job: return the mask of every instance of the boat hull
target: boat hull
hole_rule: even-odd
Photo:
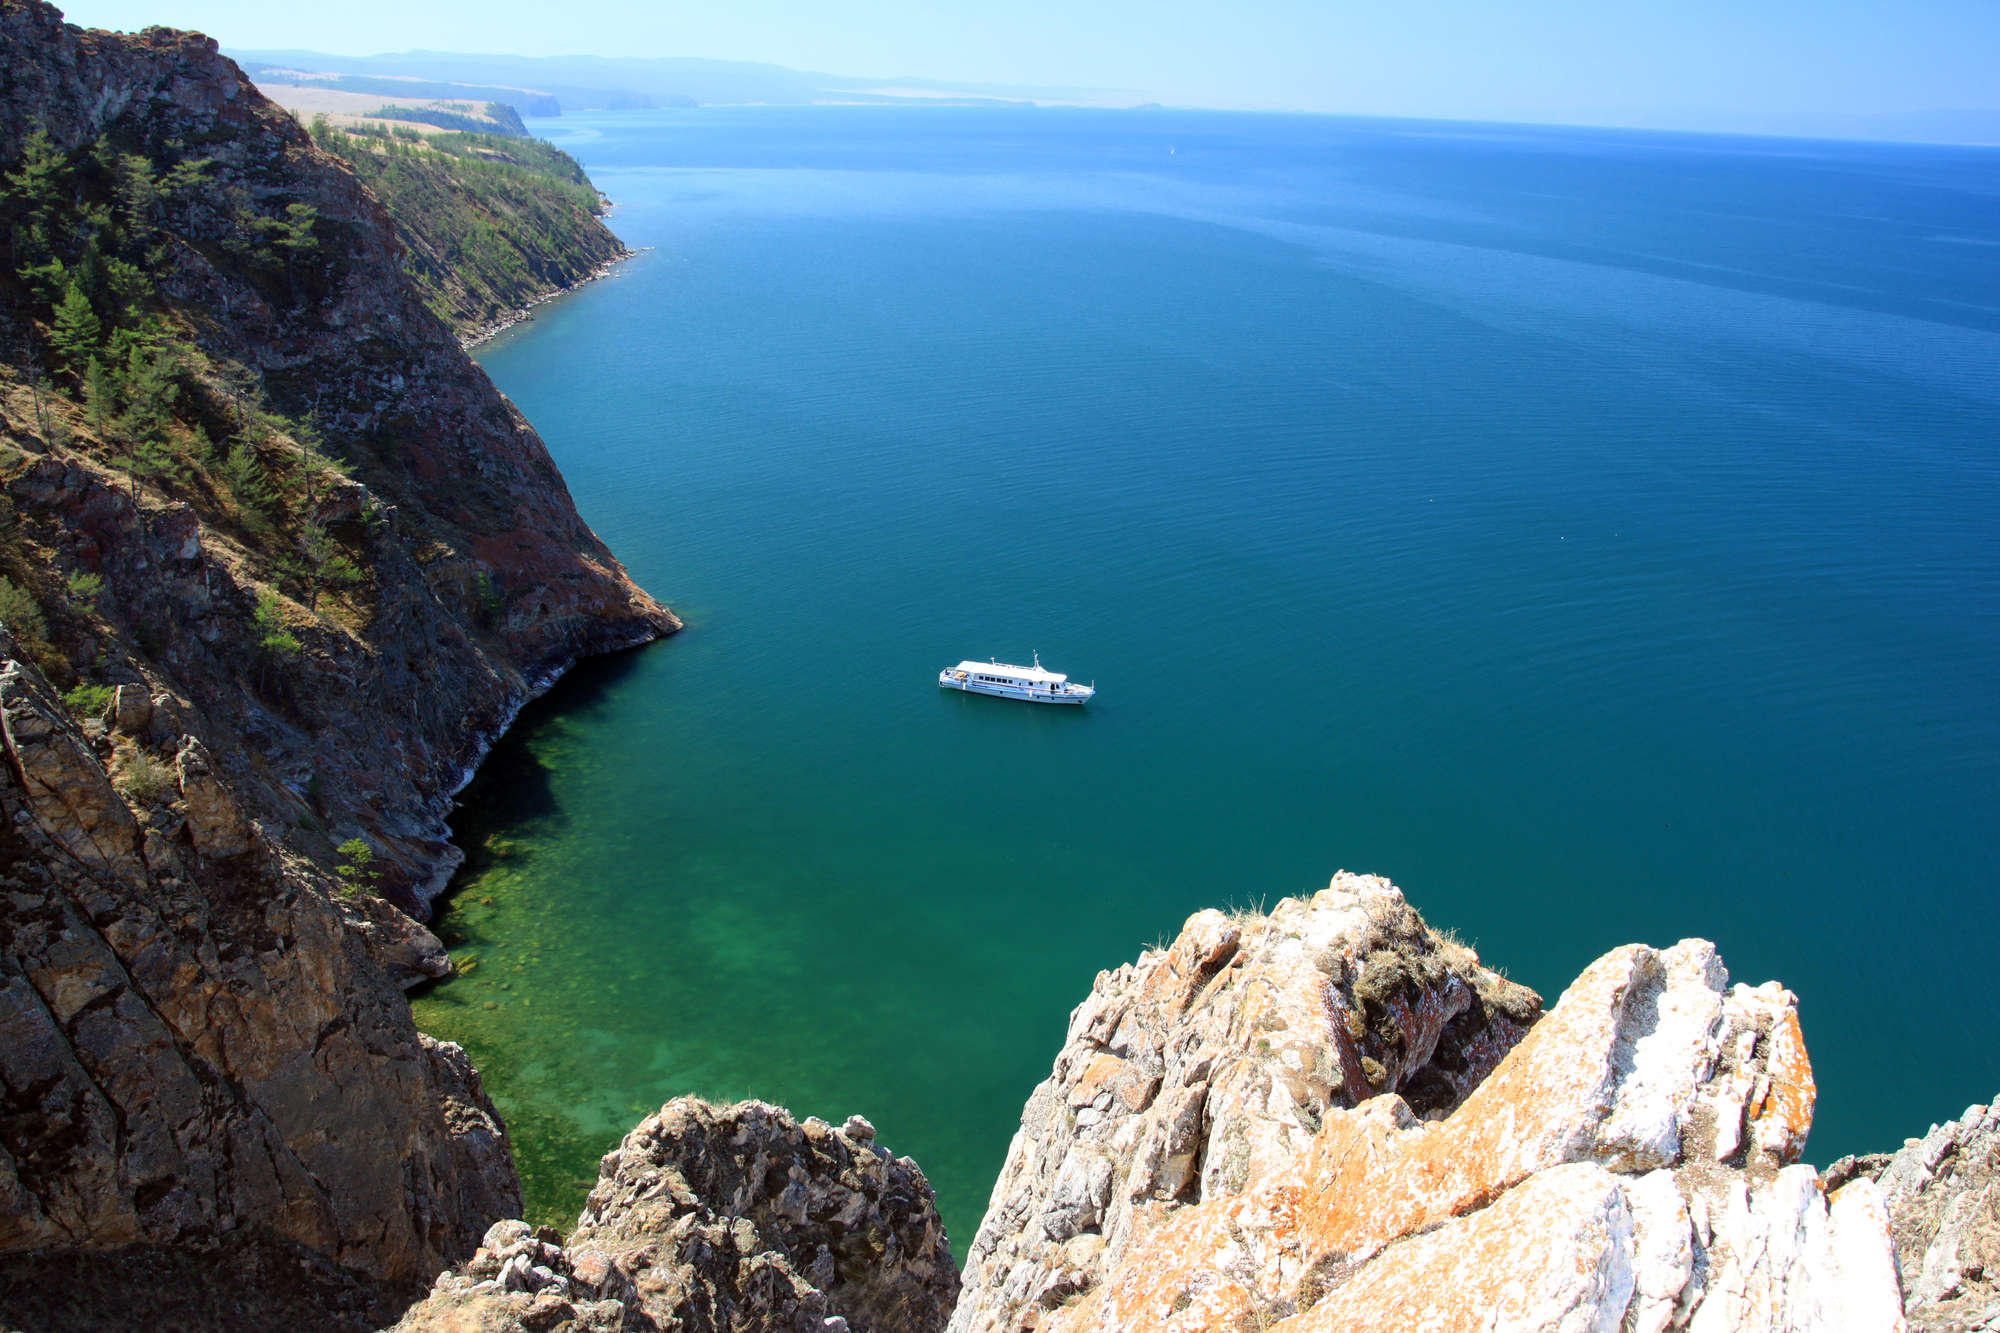
[[[1057,690],[1007,686],[973,681],[959,681],[948,671],[940,674],[940,687],[1035,703],[1081,705],[1088,701],[1095,693],[1093,688],[1068,684]]]

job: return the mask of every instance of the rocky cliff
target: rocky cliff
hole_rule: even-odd
[[[1101,976],[1073,1019],[1050,1078],[1034,1090],[967,1262],[950,1330],[1061,1333],[1501,1329],[1555,1333],[1964,1330],[2000,1325],[1988,1275],[1999,1229],[2000,1122],[1984,1106],[1889,1155],[1842,1161],[1823,1177],[1799,1162],[1817,1098],[1793,996],[1776,984],[1733,985],[1713,945],[1622,946],[1591,964],[1549,1009],[1422,921],[1387,880],[1342,873],[1325,891],[1262,915],[1199,912],[1171,946]],[[865,1124],[797,1126],[775,1108],[674,1102],[614,1152],[570,1241],[505,1223],[471,1264],[442,1276],[401,1330],[932,1328],[951,1297],[927,1193],[912,1165],[888,1160],[870,1177]]]
[[[1076,1016],[1051,1078],[1035,1091],[970,1257],[952,1330],[1463,1329],[1633,1330],[1896,1329],[1903,1323],[1883,1189],[1862,1179],[1827,1194],[1799,1157],[1815,1098],[1793,996],[1775,985],[1733,987],[1711,944],[1616,949],[1586,970],[1547,1014],[1455,946],[1427,932],[1387,881],[1343,874],[1321,894],[1250,922],[1198,913],[1172,947],[1103,977]]]
[[[504,1135],[461,1053],[417,1033],[399,988],[449,965],[418,919],[453,861],[443,822],[452,792],[521,703],[579,655],[637,644],[678,627],[589,532],[536,434],[470,361],[403,272],[404,251],[378,201],[200,36],[155,29],[134,37],[78,30],[36,0],[0,0],[0,621],[0,697],[6,762],[0,776],[0,1257],[0,1310],[18,1322],[39,1308],[55,1326],[138,1326],[159,1312],[120,1296],[120,1275],[208,1269],[199,1253],[263,1256],[245,1270],[273,1275],[269,1300],[238,1290],[234,1308],[280,1309],[291,1290],[348,1291],[354,1320],[471,1251],[492,1220],[520,1209]],[[34,1279],[89,1255],[93,1282],[60,1294]]]

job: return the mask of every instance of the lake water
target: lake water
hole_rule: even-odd
[[[748,108],[584,115],[541,123],[619,204],[612,225],[644,255],[481,351],[490,373],[541,428],[586,518],[689,629],[663,645],[578,669],[498,747],[456,823],[473,857],[440,923],[472,970],[418,999],[421,1024],[470,1048],[513,1129],[535,1217],[568,1224],[605,1149],[671,1095],[758,1096],[834,1120],[859,1111],[930,1174],[962,1254],[1019,1115],[1094,975],[1173,935],[1187,913],[1315,890],[1339,867],[1390,875],[1426,915],[1550,998],[1598,953],[1630,940],[1716,939],[1737,978],[1797,990],[1822,1098],[1810,1159],[1887,1146],[2000,1090],[1992,1004],[2000,767],[2000,151],[1170,112]],[[964,657],[1027,658],[1101,687],[1088,710],[1046,709],[937,690],[934,673]]]

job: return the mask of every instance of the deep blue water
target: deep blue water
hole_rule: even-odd
[[[572,1216],[597,1154],[668,1095],[760,1096],[835,1119],[860,1110],[930,1172],[962,1250],[1020,1112],[1094,974],[1173,934],[1188,912],[1316,889],[1339,867],[1389,874],[1426,915],[1550,998],[1598,953],[1629,940],[1716,939],[1737,978],[1796,990],[1822,1093],[1810,1159],[1887,1146],[2000,1090],[1991,998],[2000,741],[2000,151],[1216,114],[825,108],[592,114],[537,125],[587,164],[640,258],[484,350],[486,366],[543,431],[587,519],[690,627],[665,645],[579,671],[498,751],[459,824],[476,856],[444,921],[480,964],[419,1003],[427,1027],[468,1043],[515,1128],[536,1210]],[[1084,713],[938,692],[936,670],[967,655],[1025,661],[1029,652],[1102,688]]]

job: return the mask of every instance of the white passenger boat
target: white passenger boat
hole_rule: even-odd
[[[1040,703],[1083,704],[1095,695],[1095,688],[1070,682],[1065,674],[1048,671],[1042,667],[1037,653],[1032,667],[1001,664],[992,659],[985,663],[966,661],[940,672],[939,683],[942,687]]]

